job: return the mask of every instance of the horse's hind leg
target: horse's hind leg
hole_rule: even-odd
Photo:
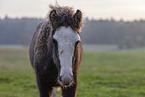
[[[57,88],[53,88],[52,93],[52,97],[56,97],[57,90],[55,89]]]

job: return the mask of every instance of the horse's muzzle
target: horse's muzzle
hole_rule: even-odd
[[[73,79],[73,75],[69,75],[67,76],[61,76],[59,77],[59,81],[60,85],[64,86],[68,86],[72,84],[74,82]]]

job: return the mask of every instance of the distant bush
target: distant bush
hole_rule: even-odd
[[[140,47],[144,47],[145,45],[145,39],[141,36],[137,36],[134,38],[133,38],[130,36],[126,37],[125,36],[125,40],[124,38],[123,40],[118,46],[119,49],[128,49]]]

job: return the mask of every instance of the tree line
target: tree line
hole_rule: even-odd
[[[113,44],[118,45],[118,47],[122,49],[125,48],[129,48],[140,47],[145,46],[145,20],[141,20],[128,22],[122,20],[118,21],[113,20],[115,19],[107,20],[90,20],[86,18],[84,24],[84,26],[81,31],[80,34],[82,38],[83,43],[86,44]],[[4,19],[0,19],[0,45],[2,45],[7,44],[7,45],[11,44],[20,45],[20,44],[28,46],[30,42],[33,34],[35,31],[36,27],[39,23],[43,21],[43,19],[33,18],[20,18],[22,19],[14,18],[10,18],[6,16]]]

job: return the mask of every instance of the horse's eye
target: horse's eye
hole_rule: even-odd
[[[53,38],[52,39],[53,43],[56,44],[57,42],[57,40]]]
[[[77,41],[75,44],[75,48],[77,46],[80,41]]]
[[[63,49],[60,53],[61,55],[63,53]]]

